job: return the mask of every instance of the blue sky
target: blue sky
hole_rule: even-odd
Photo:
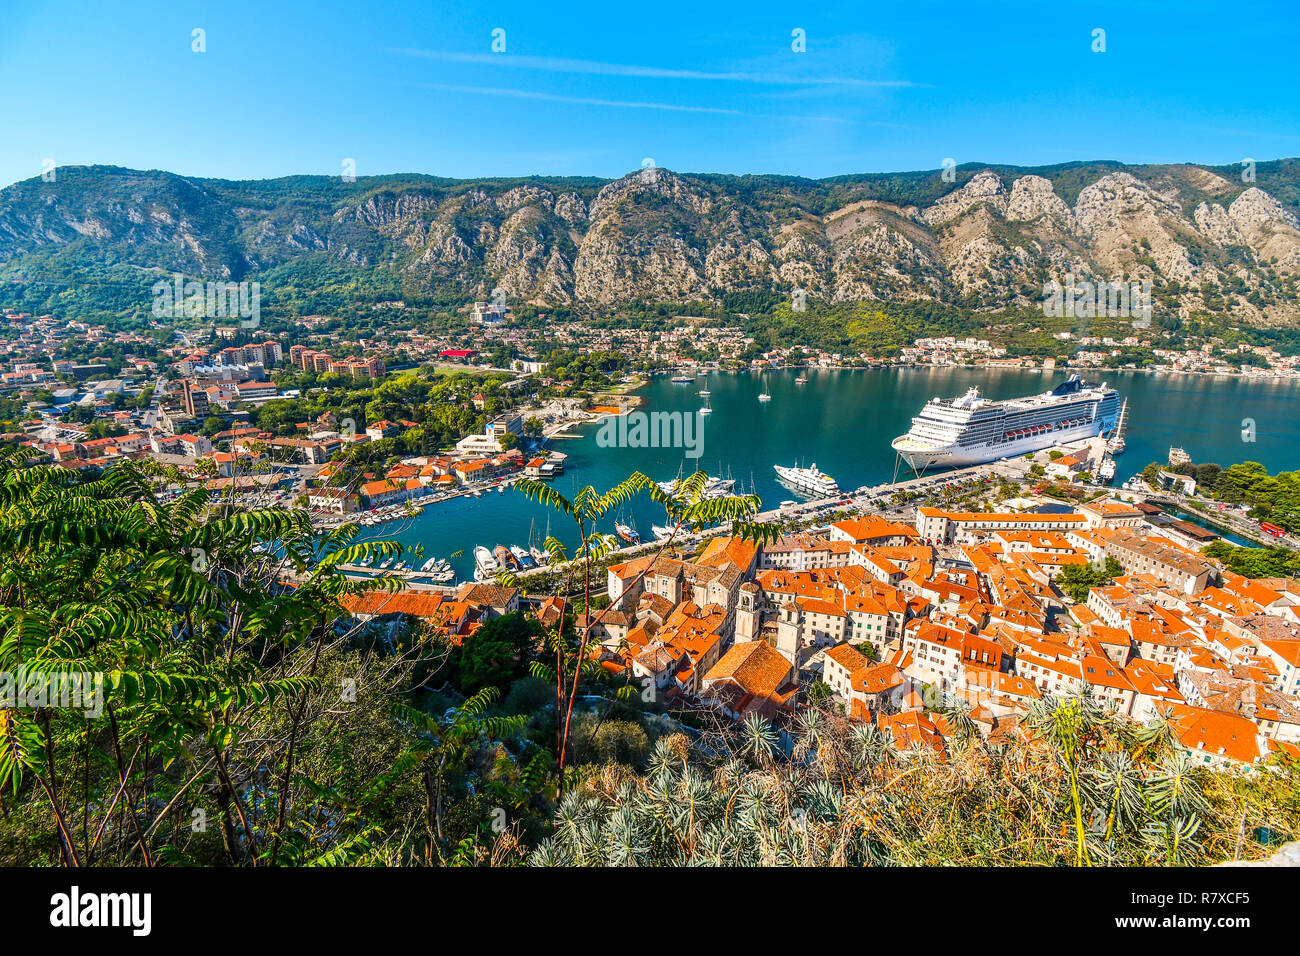
[[[842,4],[654,2],[595,3],[357,2],[83,3],[0,0],[0,186],[39,174],[47,157],[59,165],[100,163],[230,178],[265,178],[297,173],[340,174],[344,158],[355,160],[357,175],[412,171],[457,177],[541,174],[619,176],[647,161],[681,171],[829,175],[939,167],[944,159],[1036,165],[1079,159],[1222,163],[1300,155],[1300,7],[1290,3],[960,3]],[[205,30],[207,52],[191,52],[193,29]],[[1091,52],[1096,28],[1105,29],[1105,53]],[[505,30],[505,52],[491,52],[495,29]],[[794,29],[804,30],[806,52],[792,51]]]

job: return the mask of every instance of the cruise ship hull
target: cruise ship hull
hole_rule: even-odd
[[[1063,444],[1090,439],[1100,435],[1114,436],[1123,417],[1116,391],[1104,385],[1090,385],[1073,375],[1047,393],[1015,399],[991,401],[980,397],[976,387],[957,399],[933,398],[914,419],[908,432],[892,441],[891,446],[913,469],[961,467],[1018,457]]]
[[[1053,447],[1059,444],[1095,437],[1104,431],[1103,422],[1099,420],[1084,425],[1046,432],[993,445],[973,446],[923,447],[907,436],[901,436],[892,442],[892,446],[911,467],[918,470],[929,468],[965,467],[1020,456]]]

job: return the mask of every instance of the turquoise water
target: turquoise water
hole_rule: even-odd
[[[702,454],[695,462],[684,458],[681,449],[603,448],[596,443],[597,424],[574,431],[580,438],[554,440],[553,447],[569,455],[566,471],[552,486],[567,497],[587,483],[602,491],[638,469],[658,481],[698,468],[737,479],[747,492],[752,485],[768,506],[797,497],[776,481],[772,465],[815,462],[846,490],[891,480],[896,463],[889,441],[908,429],[912,415],[930,398],[955,396],[976,385],[991,399],[1009,398],[1044,391],[1064,378],[1061,372],[938,368],[861,371],[807,371],[808,384],[796,386],[794,369],[765,373],[773,401],[757,402],[763,378],[754,373],[714,374],[683,385],[658,376],[642,390],[642,410],[695,412],[704,402],[697,393],[707,381],[713,413],[704,419]],[[1118,460],[1117,484],[1154,461],[1165,462],[1170,445],[1182,445],[1196,462],[1260,461],[1272,471],[1300,467],[1300,391],[1295,385],[1252,382],[1237,378],[1114,373],[1086,377],[1106,379],[1129,399],[1128,448]],[[367,529],[367,537],[391,537],[408,545],[422,543],[428,556],[465,552],[451,561],[463,580],[472,575],[474,545],[527,544],[531,529],[541,536],[550,513],[513,490],[480,498],[460,498],[434,505],[404,525]],[[664,522],[662,509],[645,498],[632,503],[624,517],[649,539],[651,524]],[[1255,420],[1255,442],[1242,441],[1242,421]],[[563,540],[573,540],[556,515],[550,529]],[[613,532],[613,519],[602,530]]]

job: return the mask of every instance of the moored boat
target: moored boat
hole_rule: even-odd
[[[783,482],[794,489],[813,495],[832,496],[840,494],[838,484],[832,477],[820,471],[814,461],[809,468],[775,465],[774,470]]]
[[[482,545],[475,547],[473,552],[476,566],[475,579],[480,582],[492,580],[500,568],[499,564],[491,551]]]

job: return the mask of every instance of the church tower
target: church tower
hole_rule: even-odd
[[[784,602],[780,610],[777,629],[776,650],[792,663],[797,670],[800,664],[800,651],[802,644],[803,612],[794,600]]]
[[[760,611],[758,606],[759,588],[752,582],[746,582],[740,586],[735,621],[734,640],[736,644],[751,642],[758,639],[761,625]]]

